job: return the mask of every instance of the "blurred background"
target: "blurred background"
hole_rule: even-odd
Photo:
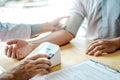
[[[32,24],[45,22],[50,21],[58,17],[64,16],[69,14],[68,13],[72,0],[0,0],[0,21],[2,22],[17,23],[21,23]],[[84,36],[85,31],[86,27],[86,22],[84,22],[78,33],[80,37],[81,36]],[[63,24],[65,21],[66,20],[63,20]]]
[[[71,0],[0,0],[0,19],[2,22],[6,22],[21,23],[39,23],[48,21],[56,18],[57,17],[64,16],[68,14],[69,2],[70,4]]]

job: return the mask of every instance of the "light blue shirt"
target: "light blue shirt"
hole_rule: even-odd
[[[73,4],[71,9],[70,10],[70,17],[67,22],[66,25],[65,30],[69,31],[71,33],[75,36],[85,17],[87,20],[87,27],[85,37],[93,40],[96,39],[109,39],[113,38],[120,37],[120,0],[73,0]]]
[[[5,41],[11,39],[27,39],[32,38],[30,37],[36,34],[38,34],[42,31],[41,30],[40,28],[41,28],[40,24],[35,24],[31,25],[27,24],[19,24],[5,23],[1,23],[0,21],[0,41]]]

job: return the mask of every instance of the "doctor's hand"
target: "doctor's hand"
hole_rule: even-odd
[[[19,62],[15,67],[8,71],[4,73],[3,72],[3,76],[2,74],[0,78],[2,80],[28,80],[38,74],[45,75],[43,74],[48,74],[49,73],[49,69],[51,65],[50,61],[48,59],[49,56],[44,54],[39,54],[30,58],[27,58]]]
[[[42,29],[41,27],[42,30],[40,31],[45,32],[52,31],[53,33],[53,31],[61,29],[62,25],[60,22],[62,20],[66,18],[68,18],[68,16],[62,16],[64,17],[60,17],[53,20],[49,22],[45,23],[42,24]]]
[[[20,40],[11,40],[5,43],[7,44],[6,48],[5,53],[8,57],[11,57],[17,59],[21,59],[27,56],[33,49],[33,44],[26,42],[28,41]]]
[[[52,25],[54,25],[52,26],[56,28],[56,29],[61,27],[62,25],[60,22],[61,20],[69,17],[70,16],[65,16],[57,18],[56,19],[50,22],[48,22]]]
[[[103,54],[104,53],[111,53],[115,51],[119,48],[120,48],[120,38],[114,38],[116,39],[104,40],[98,40],[94,41],[91,43],[89,45],[87,49],[86,54],[90,55],[99,56]]]
[[[24,80],[24,78],[28,78],[26,80],[27,80],[32,77],[36,75],[37,74],[42,74],[40,75],[48,74],[49,73],[48,69],[50,68],[51,64],[49,60],[48,59],[49,56],[48,56],[44,54],[41,54],[34,56],[30,58],[24,60],[19,63],[13,70],[14,70],[14,74],[16,74],[16,76],[14,76],[19,78],[17,79],[22,80]],[[19,79],[20,77],[20,75],[24,75],[22,76],[21,77],[24,77],[21,79]]]

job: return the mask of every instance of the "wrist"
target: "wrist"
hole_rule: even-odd
[[[0,75],[0,80],[14,80],[14,75],[9,71],[7,72],[5,72]]]
[[[56,30],[55,24],[54,26],[51,22],[45,22],[47,23],[43,23],[42,26],[42,32],[45,32],[52,31],[52,32]]]
[[[117,49],[119,49],[120,47],[120,37],[114,39],[116,43]]]
[[[33,40],[28,40],[30,41],[27,41],[30,46],[31,46],[33,52],[33,50],[40,44],[38,43],[37,42]]]
[[[10,71],[11,76],[12,74],[12,79],[10,80],[28,80],[30,77],[27,73],[24,66],[22,66],[26,64],[22,63],[18,65]]]

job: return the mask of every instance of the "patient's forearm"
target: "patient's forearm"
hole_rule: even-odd
[[[56,31],[45,37],[41,39],[37,39],[32,41],[31,42],[35,44],[35,47],[37,47],[40,43],[45,42],[50,42],[60,45],[60,46],[65,44],[69,42],[69,41],[73,39],[73,35],[67,31],[63,30],[58,30],[60,31]]]

